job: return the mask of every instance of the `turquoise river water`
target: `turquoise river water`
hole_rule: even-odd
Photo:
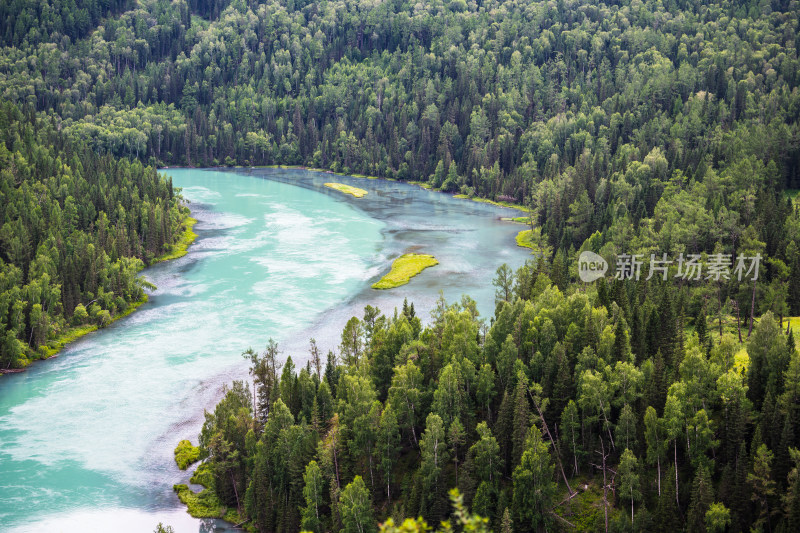
[[[149,268],[143,274],[158,287],[145,305],[131,315],[68,346],[58,357],[34,364],[24,372],[0,377],[0,531],[152,531],[160,521],[179,531],[225,531],[224,523],[191,519],[172,491],[172,484],[186,482],[189,475],[174,466],[173,448],[183,437],[195,441],[206,409],[212,409],[225,383],[247,377],[247,365],[240,353],[250,346],[262,350],[270,336],[300,365],[305,362],[309,337],[314,336],[323,349],[335,349],[341,329],[350,316],[362,316],[366,303],[390,313],[407,297],[425,320],[441,290],[449,302],[467,293],[477,301],[482,317],[491,316],[494,304],[493,273],[503,262],[517,268],[529,255],[513,243],[521,226],[499,220],[518,212],[459,199],[406,184],[294,170],[265,169],[232,171],[168,169],[199,221],[195,228],[198,238],[185,257]],[[409,250],[435,254],[441,265],[426,270],[404,287],[378,292],[369,287],[387,271],[393,258]],[[332,180],[369,190],[360,200],[322,186]]]

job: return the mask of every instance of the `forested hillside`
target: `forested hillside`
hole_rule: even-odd
[[[739,189],[800,189],[798,2],[581,2],[374,2],[169,2],[141,0],[120,16],[105,18],[90,33],[76,37],[45,20],[0,57],[0,95],[54,117],[65,133],[103,151],[162,164],[203,165],[299,164],[347,172],[426,181],[445,190],[532,204],[552,247],[581,246],[589,226],[602,230],[617,224],[623,210],[635,222],[652,215],[666,183],[675,176],[689,183],[703,182],[710,176]],[[8,14],[6,27],[21,25],[22,14]],[[582,217],[592,223],[575,231],[566,227]]]
[[[144,297],[143,282],[137,275],[144,263],[165,252],[175,238],[186,215],[181,210],[170,181],[160,176],[154,168],[106,154],[101,155],[59,132],[49,119],[23,115],[15,106],[5,103],[0,106],[0,335],[0,369],[16,368],[29,360],[46,354],[48,341],[62,337],[88,325],[104,325]]]
[[[762,317],[745,345],[728,329],[720,333],[687,316],[689,289],[654,280],[633,286],[621,281],[562,292],[551,281],[544,262],[532,262],[510,277],[503,268],[496,279],[498,308],[487,330],[468,297],[448,307],[442,299],[424,328],[410,305],[388,317],[367,306],[363,319],[352,318],[342,333],[340,347],[323,362],[313,344],[308,365],[299,369],[270,342],[265,352],[247,351],[254,386],[237,381],[206,420],[199,438],[202,463],[194,479],[211,488],[190,504],[190,510],[216,517],[220,504],[242,512],[228,517],[260,531],[376,531],[378,522],[420,516],[433,526],[449,516],[448,488],[457,487],[473,511],[486,518],[494,531],[797,531],[800,526],[800,358],[792,334],[787,335],[771,312]],[[419,522],[402,531],[422,531]],[[186,500],[188,489],[176,486]]]

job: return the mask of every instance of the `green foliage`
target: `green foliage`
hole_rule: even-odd
[[[181,470],[186,470],[187,467],[200,459],[200,448],[196,447],[188,440],[181,440],[175,449],[174,454],[176,463]]]
[[[339,507],[344,527],[342,531],[345,533],[368,533],[376,530],[369,493],[364,482],[360,476],[356,476],[353,481],[344,488],[340,496],[339,503]]]
[[[179,258],[184,256],[188,251],[188,247],[193,243],[197,236],[192,229],[197,222],[197,220],[187,215],[182,222],[182,227],[183,231],[178,235],[177,240],[174,244],[168,245],[172,250],[164,254],[153,259],[151,264],[155,263]]]
[[[408,302],[391,317],[367,307],[363,320],[351,317],[341,334],[341,363],[331,355],[321,381],[288,358],[279,373],[278,345],[270,341],[264,354],[246,351],[256,388],[236,381],[206,420],[199,439],[203,462],[195,473],[227,509],[239,509],[257,531],[311,531],[371,529],[385,517],[419,516],[425,519],[384,523],[385,531],[419,531],[448,517],[447,490],[457,486],[469,498],[472,509],[489,520],[496,530],[535,531],[573,523],[580,532],[613,528],[658,531],[662,523],[694,531],[712,527],[705,518],[713,509],[716,523],[724,523],[724,513],[711,505],[717,502],[729,510],[731,524],[789,527],[799,515],[794,425],[798,354],[789,355],[789,336],[777,330],[772,343],[785,359],[768,377],[766,407],[759,413],[748,398],[747,375],[735,337],[711,335],[708,352],[694,335],[674,344],[669,362],[657,355],[664,345],[652,330],[640,364],[632,353],[613,349],[622,329],[634,338],[632,321],[622,320],[621,300],[635,315],[637,306],[662,314],[664,304],[657,281],[651,281],[642,300],[623,301],[624,293],[612,287],[606,306],[598,289],[571,287],[564,293],[547,282],[520,298],[515,288],[499,306],[484,335],[470,299],[449,305],[441,298],[424,329]],[[509,283],[513,288],[537,276],[534,262],[513,273]],[[650,389],[663,391],[663,405],[644,407],[659,395]],[[741,444],[741,434],[753,441],[752,454]],[[568,499],[563,476],[575,491]],[[261,407],[253,411],[253,395]]]
[[[153,167],[96,153],[79,140],[73,142],[51,122],[19,111],[15,106],[6,102],[0,108],[0,238],[0,334],[5,339],[0,345],[0,369],[21,367],[27,359],[52,356],[65,344],[96,327],[104,327],[147,299],[144,289],[150,285],[137,275],[145,263],[174,242],[186,213],[169,180],[159,175]]]
[[[393,261],[391,271],[384,276],[377,282],[372,285],[372,289],[389,289],[398,287],[407,284],[412,278],[420,273],[425,269],[439,264],[437,260],[431,255],[409,253],[401,256]]]
[[[186,484],[178,484],[173,487],[181,502],[185,504],[190,515],[196,518],[221,518],[226,512],[226,508],[221,503],[213,491],[204,488],[200,493],[195,493]]]
[[[552,521],[551,508],[556,491],[556,484],[554,480],[554,467],[549,452],[549,445],[542,440],[541,431],[534,425],[530,431],[520,463],[515,469],[513,475],[515,520],[517,524],[527,524],[528,530],[533,530],[550,525]]]
[[[304,531],[319,532],[322,527],[322,511],[325,482],[317,462],[311,460],[306,467],[303,478],[304,484],[303,493],[306,504],[302,511],[302,521],[301,526]]]
[[[705,515],[705,521],[708,533],[722,533],[727,529],[731,522],[730,511],[724,504],[717,502],[711,504]]]

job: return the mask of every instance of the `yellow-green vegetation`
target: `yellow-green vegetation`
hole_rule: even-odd
[[[187,505],[188,511],[191,516],[197,518],[221,518],[225,516],[227,512],[227,508],[222,504],[212,490],[206,488],[197,494],[193,491],[185,484],[176,484],[172,488],[177,494],[181,502]]]
[[[213,478],[209,463],[203,461],[196,469],[192,475],[190,479],[190,483],[201,485],[206,488],[211,488],[212,486]]]
[[[398,287],[408,283],[412,277],[417,275],[427,268],[437,265],[438,261],[431,255],[409,253],[401,256],[394,261],[390,272],[372,286],[373,289],[389,289]]]
[[[430,185],[430,184],[426,182],[416,181],[409,181],[408,183],[410,184],[419,186],[425,189],[437,190]]]
[[[533,233],[531,229],[527,229],[519,232],[516,237],[516,242],[517,246],[529,248],[534,248],[534,243],[532,239]]]
[[[171,245],[172,249],[164,254],[154,259],[151,264],[178,258],[186,255],[188,247],[193,243],[197,236],[193,231],[193,228],[197,221],[197,220],[190,216],[187,216],[182,223],[184,230],[175,244]]]
[[[87,334],[97,330],[99,326],[92,324],[88,324],[74,327],[67,329],[56,338],[48,342],[47,346],[40,346],[39,351],[45,359],[52,357],[58,353],[67,344],[74,341]]]
[[[747,349],[743,348],[737,352],[734,357],[734,362],[733,366],[734,370],[740,374],[746,374],[747,371],[750,365],[750,358]]]
[[[452,197],[459,199],[466,199],[481,203],[485,203],[500,207],[514,209],[528,213],[532,210],[526,206],[505,201],[496,201],[484,198],[462,194],[456,194]],[[527,223],[529,222],[528,217],[515,217],[511,220]],[[425,188],[431,188],[429,186]]]
[[[349,194],[357,198],[361,198],[367,194],[367,191],[362,189],[339,183],[330,182],[324,184],[325,186],[341,192],[347,194]]]
[[[530,225],[531,223],[531,218],[528,216],[522,216],[520,217],[501,217],[501,220],[506,221],[523,224]]]
[[[96,331],[100,326],[93,324],[83,324],[83,325],[72,327],[63,331],[58,337],[39,347],[38,353],[45,359],[52,357],[59,353],[66,345],[80,338],[89,333]],[[101,327],[105,327],[116,321],[128,316],[140,306],[148,301],[148,297],[146,294],[139,301],[129,304],[125,310],[111,317],[109,321]],[[27,366],[31,360],[21,360],[21,366]]]
[[[484,198],[476,197],[472,197],[471,200],[477,202],[490,204],[498,207],[502,207],[514,209],[528,213],[530,212],[530,208],[526,207],[526,206],[505,201],[496,201]]]
[[[174,451],[175,460],[178,466],[181,470],[185,470],[190,465],[194,463],[199,459],[200,453],[200,449],[192,444],[189,440],[184,439],[180,441]]]
[[[228,508],[221,503],[213,491],[212,482],[212,475],[209,464],[204,462],[199,465],[190,479],[190,483],[201,485],[205,488],[199,492],[194,492],[187,484],[177,484],[172,487],[183,504],[187,505],[187,510],[192,517],[199,518],[220,518],[233,524],[241,524],[245,518],[234,508]],[[184,442],[199,452],[199,448],[191,446],[188,440],[183,440],[176,449],[176,463],[178,459],[178,450]]]

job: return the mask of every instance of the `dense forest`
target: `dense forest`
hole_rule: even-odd
[[[185,215],[171,184],[151,167],[107,154],[101,155],[80,143],[75,143],[47,119],[24,114],[12,104],[4,103],[0,108],[0,336],[0,369],[16,368],[30,359],[47,354],[47,342],[82,326],[108,324],[112,318],[143,298],[145,281],[136,275],[146,261],[164,253],[175,239]]]
[[[800,188],[800,69],[797,1],[654,2],[626,1],[595,4],[581,1],[406,2],[190,1],[141,0],[133,5],[110,3],[88,11],[109,14],[87,33],[75,36],[49,18],[7,39],[0,61],[0,95],[48,119],[65,135],[101,152],[162,165],[305,165],[345,172],[421,181],[443,190],[529,205],[537,228],[551,253],[580,248],[595,231],[602,233],[597,246],[633,242],[632,249],[713,253],[717,241],[732,251],[746,238],[764,243],[764,255],[792,269],[797,258],[787,253],[784,220],[791,207],[783,192]],[[33,25],[20,4],[8,6],[5,28]],[[64,8],[54,1],[53,18]]]
[[[502,268],[496,277],[497,307],[490,326],[480,319],[470,298],[449,306],[441,298],[425,328],[411,305],[387,317],[368,305],[362,319],[353,317],[343,330],[337,353],[329,352],[325,362],[312,340],[308,363],[298,370],[290,357],[284,363],[272,340],[263,353],[247,350],[253,385],[236,381],[212,413],[208,413],[201,433],[199,479],[211,489],[200,498],[238,509],[255,531],[376,532],[378,521],[418,516],[431,525],[449,517],[448,489],[456,486],[472,511],[487,519],[495,531],[795,531],[800,527],[800,352],[771,311],[761,317],[745,345],[740,343],[734,326],[718,331],[688,314],[690,291],[662,281],[599,283],[584,291],[574,286],[563,292],[551,281],[545,261],[531,261],[511,276]],[[422,531],[419,520],[402,531]]]

